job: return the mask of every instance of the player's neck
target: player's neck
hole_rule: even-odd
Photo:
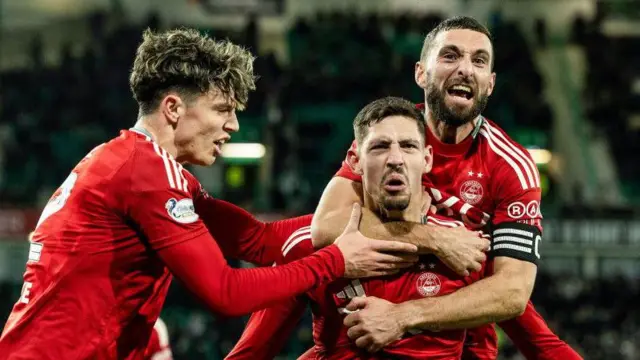
[[[419,202],[415,201],[410,202],[409,206],[404,210],[398,211],[388,211],[382,207],[377,204],[369,203],[365,198],[365,207],[372,210],[376,214],[380,217],[383,222],[401,221],[410,222],[421,222],[423,215],[422,206]]]
[[[455,126],[447,124],[440,120],[436,119],[430,111],[428,111],[427,120],[427,125],[432,132],[441,142],[449,144],[457,144],[463,141],[471,134],[476,123],[476,119],[460,126]]]
[[[177,159],[178,155],[178,150],[175,144],[175,137],[170,126],[166,125],[159,125],[163,123],[157,120],[155,114],[150,114],[139,117],[133,128],[141,129],[150,134],[153,141],[175,158]]]

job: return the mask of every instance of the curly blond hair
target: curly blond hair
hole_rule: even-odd
[[[143,40],[138,48],[129,80],[130,87],[143,115],[153,112],[168,91],[175,91],[189,101],[214,89],[221,91],[223,95],[235,101],[239,110],[243,110],[247,103],[249,92],[255,89],[256,78],[253,73],[253,62],[255,58],[249,51],[228,41],[217,41],[192,29],[177,29],[159,33],[155,33],[148,29],[143,34]]]

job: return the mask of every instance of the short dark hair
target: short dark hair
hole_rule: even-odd
[[[402,98],[396,97],[386,97],[376,100],[366,105],[356,116],[353,122],[354,135],[359,148],[367,134],[369,127],[380,122],[386,118],[392,116],[402,116],[410,118],[416,121],[420,134],[424,140],[426,127],[424,118],[421,112],[417,109],[415,104]]]
[[[217,41],[192,29],[180,29],[157,33],[147,29],[143,35],[143,40],[137,50],[129,81],[131,90],[142,114],[152,113],[168,91],[175,91],[190,100],[215,88],[236,102],[239,110],[244,108],[248,100],[249,91],[254,90],[256,78],[253,73],[253,62],[255,58],[249,51],[228,41]]]
[[[424,61],[428,55],[435,39],[439,33],[452,30],[472,30],[483,34],[487,36],[491,43],[493,54],[493,38],[488,28],[472,17],[466,16],[458,16],[449,18],[441,22],[427,34],[424,40],[422,50],[421,49],[420,61]],[[492,56],[491,62],[491,66],[493,69],[494,56]]]

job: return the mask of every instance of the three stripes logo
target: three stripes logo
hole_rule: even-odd
[[[186,179],[183,173],[184,169],[182,165],[175,161],[175,159],[165,150],[161,148],[155,143],[153,143],[154,150],[163,160],[164,165],[169,185],[171,189],[175,189],[185,191],[183,192],[188,192],[188,184]]]
[[[493,234],[493,241],[492,250],[506,249],[510,250],[534,255],[539,259],[541,258],[538,249],[541,236],[531,231],[521,229],[509,228],[502,228],[494,231]]]
[[[348,284],[342,290],[335,294],[335,297],[338,304],[348,304],[349,300],[356,297],[361,297],[366,295],[364,288],[359,280],[360,279],[354,279]],[[337,311],[341,314],[348,314],[352,312],[343,307],[339,307]]]

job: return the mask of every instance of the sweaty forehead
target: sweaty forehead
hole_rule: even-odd
[[[473,53],[480,50],[486,51],[492,55],[492,47],[490,39],[483,33],[467,29],[455,29],[441,32],[435,37],[434,41],[433,50],[438,50],[444,47],[450,46],[454,46],[463,51]]]

